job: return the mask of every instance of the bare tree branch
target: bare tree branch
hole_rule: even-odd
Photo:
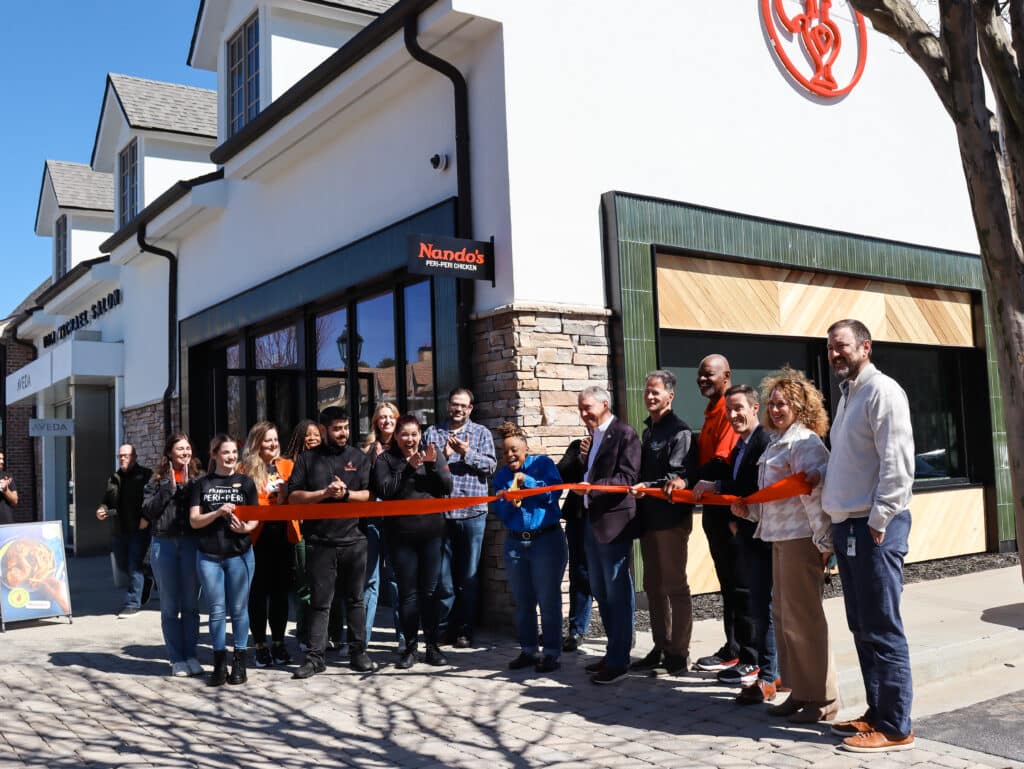
[[[870,20],[875,29],[898,43],[921,69],[929,80],[946,110],[952,115],[952,99],[950,90],[949,75],[939,39],[931,30],[909,0],[849,0],[852,6]]]
[[[1024,81],[1021,77],[1015,58],[1005,20],[1000,16],[995,0],[978,0],[975,9],[975,15],[981,52],[981,58],[990,82],[1000,97],[1001,117],[1003,121],[1012,120],[1018,131],[1024,126]]]
[[[1022,62],[1024,62],[1024,0],[1009,0],[1004,5],[1003,11],[1004,15],[1008,5],[1008,15],[1012,33],[1013,47],[1018,68],[1020,70]]]

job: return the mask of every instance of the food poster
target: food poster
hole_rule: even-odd
[[[21,621],[72,614],[62,528],[60,521],[0,525],[0,619],[4,624]]]

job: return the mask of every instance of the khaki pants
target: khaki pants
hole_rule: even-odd
[[[667,654],[684,657],[688,655],[692,631],[692,608],[691,595],[686,573],[688,549],[688,541],[691,531],[690,526],[679,526],[667,529],[647,532],[640,537],[641,551],[644,564],[643,587],[647,594],[654,645]]]
[[[804,702],[825,704],[837,700],[838,692],[829,640],[829,629],[822,605],[824,576],[820,553],[809,538],[773,542],[773,617],[782,685],[792,688],[792,699]]]

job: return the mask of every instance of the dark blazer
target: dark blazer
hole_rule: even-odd
[[[585,464],[581,463],[580,452],[581,439],[572,441],[561,459],[557,464],[557,468],[564,483],[578,483],[582,481],[585,470]],[[582,518],[583,508],[582,496],[574,492],[569,492],[564,499],[562,507],[562,518],[566,520],[578,520]]]
[[[720,481],[722,493],[740,496],[747,496],[757,491],[759,479],[758,461],[768,445],[770,438],[770,434],[763,426],[759,426],[751,436],[741,461],[734,481],[732,471]],[[731,464],[735,462],[737,449],[734,449],[730,459]]]
[[[616,417],[608,427],[594,460],[588,481],[595,485],[633,485],[638,482],[641,463],[641,445],[640,440],[633,428]],[[628,494],[594,492],[590,494],[586,510],[597,541],[603,544],[636,538],[637,534],[630,524],[636,516],[636,499]],[[575,461],[576,467],[562,478],[581,477],[586,473],[586,464],[577,451]]]

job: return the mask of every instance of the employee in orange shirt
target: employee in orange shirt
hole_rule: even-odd
[[[697,437],[697,455],[696,470],[689,479],[691,488],[700,480],[715,481],[731,478],[731,457],[738,438],[728,419],[724,395],[731,385],[731,372],[728,360],[720,354],[712,354],[703,359],[699,365],[696,383],[702,396],[708,399],[703,425]],[[703,505],[702,522],[722,594],[725,643],[716,653],[697,659],[695,666],[698,670],[721,671],[736,665],[739,660],[739,646],[736,636],[737,617],[745,608],[737,598],[735,551],[733,543],[734,536],[729,526],[731,516],[729,507]],[[679,483],[679,488],[685,488],[685,484]]]

